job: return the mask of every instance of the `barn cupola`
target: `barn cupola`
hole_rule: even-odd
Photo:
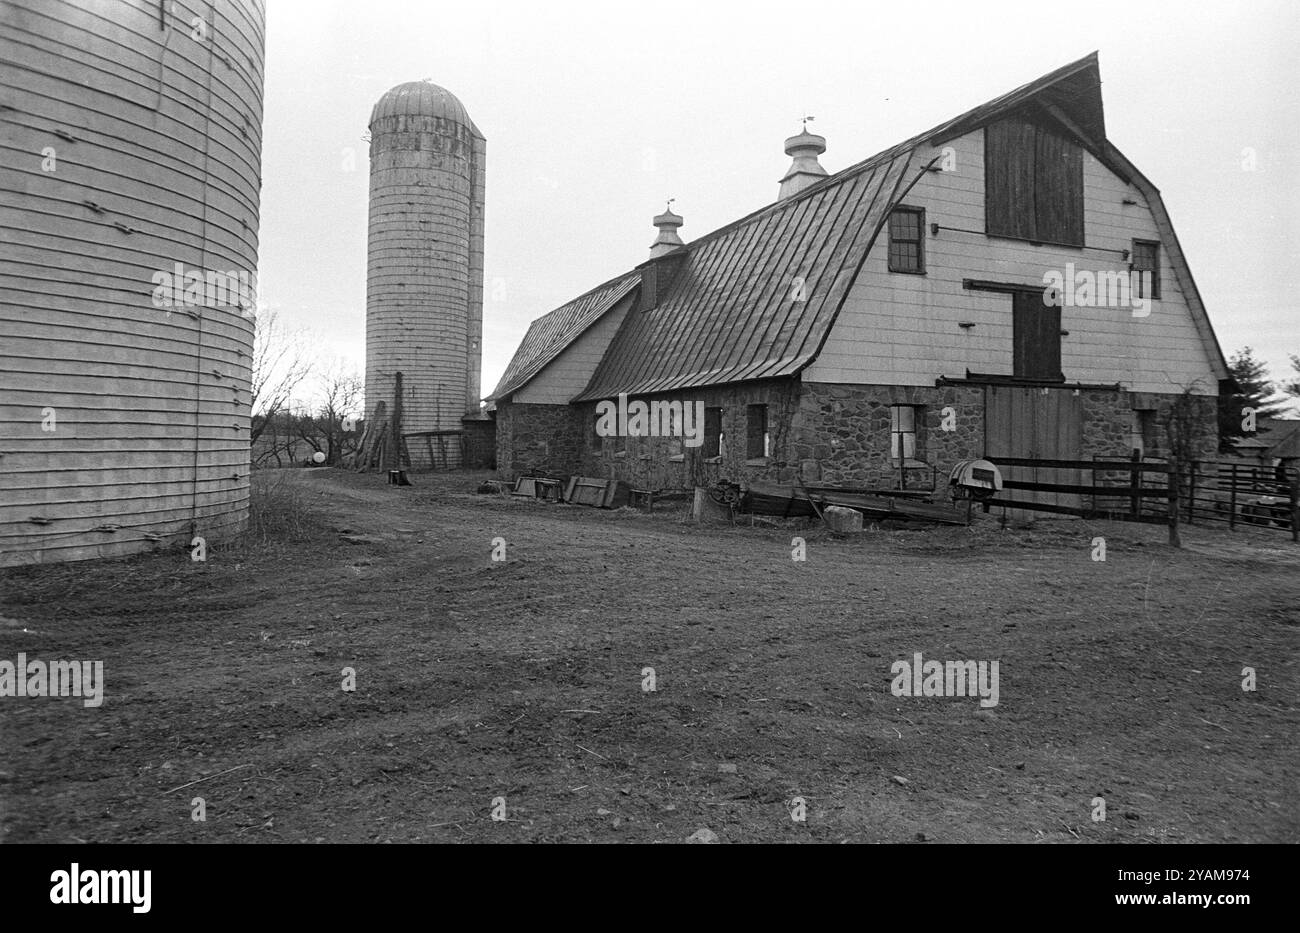
[[[672,198],[668,200],[665,212],[655,217],[652,224],[660,231],[650,248],[651,259],[657,258],[685,245],[676,230],[684,224],[684,218],[671,211]]]
[[[818,156],[826,151],[826,141],[824,137],[808,132],[807,123],[813,117],[805,117],[802,133],[786,139],[784,152],[793,158],[791,166],[780,181],[779,200],[783,200],[796,194],[829,175],[818,161]]]

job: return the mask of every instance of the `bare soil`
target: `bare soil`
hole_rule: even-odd
[[[989,515],[970,528],[887,529],[834,538],[810,522],[695,526],[677,506],[650,514],[535,503],[473,493],[483,474],[415,475],[412,489],[329,469],[258,474],[263,499],[257,535],[195,563],[183,549],[119,561],[26,567],[0,572],[0,659],[102,659],[107,686],[103,706],[87,709],[78,698],[0,698],[0,842],[681,841],[705,826],[725,842],[1297,842],[1300,547],[1279,531],[1184,528],[1185,550],[1168,548],[1163,528],[1066,520],[1004,529]],[[919,651],[928,660],[999,660],[1000,704],[986,710],[972,697],[894,697],[890,665]],[[807,561],[791,561],[793,536],[807,538]],[[793,797],[806,800],[806,821],[791,819]],[[1256,690],[1242,690],[1244,666],[1256,669]],[[506,561],[490,559],[496,537],[506,540]],[[1106,538],[1106,561],[1092,560],[1096,536]],[[1106,821],[1092,820],[1096,796],[1106,799]],[[504,797],[506,821],[493,820],[494,798]],[[643,690],[645,667],[654,668],[657,690]],[[202,797],[207,820],[193,820],[194,797]],[[355,669],[355,691],[342,690],[346,667]]]

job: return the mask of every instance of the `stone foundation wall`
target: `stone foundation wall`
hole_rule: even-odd
[[[497,453],[496,448],[496,422],[489,418],[467,418],[462,420],[464,452],[464,467],[468,469],[495,469]]]
[[[505,479],[513,479],[534,469],[567,473],[578,472],[581,461],[582,443],[578,409],[574,406],[518,403],[505,403],[498,406],[496,425],[496,462],[498,475]]]
[[[1125,391],[1081,390],[1082,421],[1080,434],[1082,458],[1089,459],[1096,457],[1126,457],[1131,454],[1134,421],[1133,396]],[[1156,456],[1148,452],[1147,456]]]
[[[691,448],[677,437],[599,437],[596,433],[596,403],[574,405],[502,404],[497,413],[497,467],[502,477],[514,477],[534,468],[624,480],[637,488],[674,489],[708,485],[717,480],[793,483],[797,477],[807,483],[895,488],[900,484],[900,466],[890,458],[891,405],[916,407],[916,465],[906,468],[907,488],[946,487],[948,473],[958,461],[985,456],[984,386],[931,387],[827,384],[784,378],[644,397],[721,408],[724,440],[719,457],[705,458],[704,447]],[[1155,411],[1157,444],[1146,456],[1166,455],[1165,423],[1177,395],[1132,394],[1126,391],[1082,390],[1081,458],[1128,456],[1135,426],[1135,407]],[[767,405],[770,457],[751,459],[746,456],[748,405]],[[1200,447],[1202,457],[1212,457],[1217,447],[1217,414],[1215,397],[1194,397],[1205,431]]]
[[[685,405],[702,401],[706,408],[722,408],[721,425],[724,438],[719,456],[706,459],[704,446],[689,448],[681,437],[596,437],[596,402],[579,406],[584,438],[583,471],[588,475],[621,479],[636,488],[679,489],[708,485],[720,479],[734,481],[788,481],[793,474],[790,465],[790,443],[792,424],[798,405],[798,382],[790,379],[755,382],[647,396],[643,400],[680,401]],[[749,405],[767,405],[770,457],[751,459],[746,456],[748,409]]]
[[[906,469],[906,487],[927,487],[936,480],[933,467],[938,467],[938,486],[946,486],[948,472],[957,461],[984,456],[984,393],[982,387],[923,387],[803,383],[801,402],[794,430],[793,459],[804,482],[890,488],[900,485],[900,466],[890,459],[891,405],[919,406],[916,421],[916,458],[929,466]]]

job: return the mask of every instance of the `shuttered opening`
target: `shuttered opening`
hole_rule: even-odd
[[[1022,118],[1009,118],[989,125],[985,131],[986,234],[1080,247],[1084,245],[1082,148],[1045,124]]]
[[[1052,381],[1064,381],[1061,366],[1061,307],[1044,304],[1042,292],[1016,291],[1013,295],[1013,373],[1015,378]]]

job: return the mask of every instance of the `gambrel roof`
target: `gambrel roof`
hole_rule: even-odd
[[[655,290],[658,296],[627,315],[584,390],[570,401],[578,402],[629,394],[644,394],[797,374],[816,359],[856,277],[890,213],[937,158],[935,147],[1030,104],[1052,115],[1092,153],[1127,180],[1135,182],[1147,198],[1169,248],[1170,260],[1216,369],[1224,379],[1228,371],[1156,190],[1106,139],[1096,52],[1080,59],[694,241],[631,272],[631,281]],[[567,305],[531,326],[492,399],[501,399],[521,386],[559,353],[544,352],[550,329],[538,325],[571,307]],[[647,281],[646,271],[657,264],[671,283]],[[576,338],[577,320],[565,330],[568,343]]]
[[[526,384],[586,330],[640,283],[640,272],[632,271],[603,284],[532,322],[519,348],[490,397],[496,399],[509,395]]]

